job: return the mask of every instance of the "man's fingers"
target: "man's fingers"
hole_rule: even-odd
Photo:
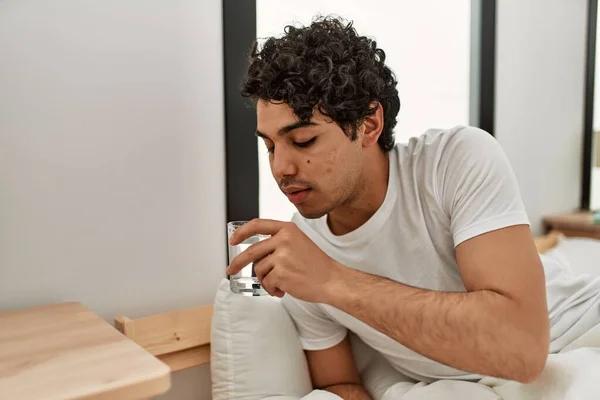
[[[273,259],[271,253],[254,265],[254,271],[256,276],[261,283],[263,280],[274,267]]]
[[[285,227],[287,223],[281,221],[266,219],[253,219],[253,220],[239,227],[232,235],[229,242],[232,246],[241,243],[245,240],[256,234],[269,235],[273,236],[278,232]]]
[[[265,278],[261,281],[261,285],[264,290],[272,296],[279,297],[283,297],[285,293],[277,287],[277,278],[274,273],[270,273],[265,276]]]
[[[254,265],[254,270],[257,277],[263,288],[272,296],[279,297],[283,297],[285,293],[275,286],[274,280],[274,276],[269,279],[269,274],[273,271],[275,266],[273,254],[269,254],[264,258]],[[264,283],[266,280],[266,286]]]
[[[246,266],[256,261],[260,260],[271,253],[275,250],[275,244],[273,238],[269,238],[253,244],[246,249],[246,250],[234,257],[225,272],[229,275],[235,275]]]

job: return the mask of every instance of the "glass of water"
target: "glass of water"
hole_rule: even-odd
[[[242,268],[239,273],[229,276],[230,288],[233,293],[240,294],[246,296],[262,296],[268,294],[262,287],[254,271],[254,266],[259,260],[255,260]],[[267,235],[256,234],[248,238],[242,243],[235,245],[228,245],[229,264],[237,256],[253,244],[270,237]],[[234,232],[248,221],[233,221],[227,223],[228,241]]]

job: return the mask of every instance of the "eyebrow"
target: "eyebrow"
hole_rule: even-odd
[[[317,123],[310,121],[298,121],[296,122],[283,127],[278,131],[278,135],[281,136],[285,135],[296,129],[297,129],[309,126],[314,126],[318,125]],[[267,135],[257,130],[256,135],[263,138],[268,139]]]

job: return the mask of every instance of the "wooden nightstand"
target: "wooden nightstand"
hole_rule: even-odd
[[[600,223],[594,223],[594,214],[591,212],[576,212],[572,213],[548,216],[543,218],[543,222],[548,230],[556,230],[561,232],[566,236],[590,237],[600,239]]]
[[[170,368],[80,303],[70,302],[0,313],[0,399],[70,399],[102,400],[111,399],[142,399],[161,394],[167,391],[171,384]]]

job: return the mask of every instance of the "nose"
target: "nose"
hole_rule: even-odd
[[[271,158],[271,168],[274,178],[278,181],[285,176],[295,176],[297,173],[297,165],[294,157],[292,153],[285,148],[285,146],[280,146],[273,154]]]

